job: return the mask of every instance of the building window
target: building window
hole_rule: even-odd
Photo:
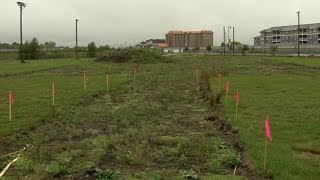
[[[320,28],[318,28],[318,32],[320,32]]]
[[[318,40],[319,45],[320,44],[320,40]]]
[[[318,39],[320,39],[320,34],[318,34]]]

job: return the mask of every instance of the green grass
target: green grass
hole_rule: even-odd
[[[268,60],[272,60],[273,61],[289,63],[293,64],[306,66],[311,67],[320,67],[320,62],[319,58],[315,58],[301,57],[300,58],[296,57],[295,58],[291,57],[264,57]]]
[[[221,70],[225,72],[223,84],[223,91],[225,81],[229,81],[231,85],[231,92],[229,98],[229,105],[226,110],[229,121],[241,130],[241,137],[243,141],[247,143],[249,152],[253,160],[253,167],[263,172],[263,160],[265,136],[264,123],[266,116],[269,115],[271,120],[271,128],[273,136],[273,141],[268,147],[268,161],[267,165],[269,173],[276,179],[316,179],[320,177],[319,169],[320,155],[309,152],[312,151],[320,152],[319,129],[320,124],[317,118],[320,116],[319,105],[320,96],[318,79],[320,78],[320,70],[309,69],[306,67],[318,67],[320,59],[308,59],[307,64],[300,58],[270,58],[248,57],[239,57],[235,60],[230,56],[228,66],[233,66],[239,64],[243,64],[237,69],[231,69],[219,63],[217,71]],[[238,121],[235,121],[235,89],[239,89],[241,96],[241,104],[239,108],[239,112]],[[280,67],[285,67],[290,68],[290,71],[282,68]],[[290,66],[290,64],[301,65],[301,66]],[[242,69],[246,63],[248,68]],[[279,68],[273,68],[276,63]],[[213,84],[217,84],[216,78]],[[258,68],[261,72],[256,72]]]
[[[224,74],[221,89],[224,90],[225,80],[231,83],[231,91],[227,108],[223,97],[219,108],[223,108],[223,116],[239,131],[241,140],[247,145],[247,150],[250,156],[250,167],[264,175],[277,179],[319,179],[320,157],[316,152],[320,152],[319,127],[320,107],[318,103],[320,99],[319,84],[320,73],[319,66],[320,58],[311,59],[278,57],[214,56],[202,55],[181,56],[173,56],[174,63],[138,64],[138,73],[136,81],[132,82],[131,71],[132,64],[110,64],[94,63],[88,60],[78,61],[61,61],[62,64],[48,61],[41,62],[37,65],[5,64],[10,68],[0,80],[0,109],[1,121],[5,125],[0,128],[0,136],[17,133],[35,125],[35,129],[17,140],[11,137],[9,147],[1,146],[0,150],[10,152],[28,144],[33,145],[22,155],[23,159],[17,165],[15,171],[8,171],[8,177],[25,177],[23,176],[50,178],[59,172],[71,178],[83,177],[86,170],[98,167],[100,175],[109,175],[119,171],[123,177],[131,179],[155,179],[192,176],[198,176],[202,179],[245,179],[245,177],[231,176],[238,154],[234,149],[226,144],[214,124],[206,119],[216,111],[199,98],[195,82],[194,67],[198,65],[204,71]],[[268,172],[263,172],[263,154],[265,138],[264,121],[269,114],[273,138],[273,142],[268,145]],[[8,90],[12,90],[16,93],[13,121],[8,123],[7,111],[8,107],[7,101]],[[57,83],[57,116],[51,117],[51,81]],[[111,72],[112,90],[110,97],[105,95],[105,81],[104,76],[106,72]],[[238,121],[235,121],[235,89],[239,89],[241,96]],[[85,70],[89,74],[88,93],[83,91],[82,74]],[[217,75],[212,80],[213,90],[217,92]],[[39,123],[45,118],[45,123]],[[4,167],[4,161],[0,166]]]
[[[68,107],[76,106],[82,98],[104,90],[106,89],[105,77],[106,67],[100,64],[96,64],[86,60],[76,61],[61,60],[58,62],[43,61],[39,63],[33,62],[34,63],[21,64],[16,62],[4,63],[7,69],[7,73],[10,72],[14,74],[7,74],[7,77],[0,79],[0,106],[1,122],[5,125],[1,126],[0,135],[8,135],[33,126],[38,122],[49,116],[52,112],[51,102],[52,104],[51,83],[56,82],[56,94],[55,99],[57,113]],[[127,80],[127,74],[121,74],[113,75],[112,73],[111,78],[112,83],[110,89],[115,88]],[[8,103],[8,92],[9,90],[13,91],[15,95],[15,101],[12,110],[12,121],[9,122]],[[87,72],[89,79],[87,83],[87,92],[84,92],[83,77],[83,72]],[[33,71],[33,74],[24,74],[31,71]],[[15,75],[18,71],[21,75]],[[111,66],[108,67],[110,70]]]
[[[16,60],[4,60],[0,61],[1,64],[0,69],[0,78],[1,76],[3,77],[15,74],[27,73],[31,73],[36,72],[41,70],[45,70],[49,69],[62,67],[64,66],[79,65],[87,61],[86,59],[77,61],[72,59],[68,60],[60,59],[56,60],[42,60],[38,61],[38,60],[27,61],[27,63],[21,64],[20,61]]]
[[[316,82],[319,77],[314,77],[294,75],[280,75],[276,76],[240,76],[227,78],[232,85],[233,89],[232,94],[235,94],[235,88],[239,89],[241,93],[241,104],[239,110],[239,117],[237,122],[235,122],[235,110],[234,106],[228,107],[228,116],[234,125],[241,127],[243,140],[248,143],[248,148],[252,155],[257,168],[263,169],[263,155],[265,135],[264,128],[264,120],[268,114],[271,119],[271,127],[274,140],[269,146],[268,151],[268,168],[273,172],[274,176],[280,179],[299,179],[304,178],[311,179],[319,177],[319,165],[320,159],[319,155],[294,150],[295,147],[303,147],[310,150],[320,150],[319,131],[319,125],[318,117],[320,116],[319,105],[320,95],[319,91],[320,85]]]

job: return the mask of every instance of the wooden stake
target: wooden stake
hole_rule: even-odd
[[[86,93],[87,89],[86,84],[86,80],[87,78],[86,73],[83,73],[83,77],[84,85],[84,90]]]
[[[266,170],[267,156],[267,146],[268,142],[267,135],[265,139],[265,143],[264,156],[264,170]]]
[[[9,91],[9,121],[11,121],[12,117],[12,98],[11,100],[12,96],[11,98],[12,94],[12,93],[13,92]]]
[[[135,81],[136,74],[136,70],[137,72],[136,67],[137,66],[133,66],[133,78]]]
[[[109,74],[107,74],[106,77],[106,81],[107,91],[107,95],[109,92]]]
[[[0,159],[10,156],[14,155],[20,152],[25,150],[26,149],[24,146],[24,148],[14,152],[10,153],[6,155],[1,156]]]
[[[226,105],[227,107],[228,95],[228,91],[226,89]]]
[[[0,174],[0,178],[1,176],[2,178],[5,173],[13,163],[17,161],[20,157],[18,157],[16,158],[9,163],[7,165],[2,171]]]
[[[238,104],[236,102],[236,122],[238,119]]]
[[[198,85],[199,81],[199,76],[198,78],[199,74],[198,75],[199,71],[198,67],[196,67],[195,71],[196,77],[196,81]]]
[[[234,177],[236,175],[237,165],[236,165],[234,169],[233,173]]]
[[[55,106],[55,82],[52,82],[52,106]]]

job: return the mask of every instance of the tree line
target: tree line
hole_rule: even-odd
[[[38,39],[34,37],[30,40],[25,41],[23,44],[22,52],[24,57],[22,58],[27,59],[36,59],[46,57],[50,58],[52,56],[62,56],[63,53],[66,53],[75,52],[75,47],[61,46],[57,46],[55,42],[51,41],[42,43],[39,43]],[[78,46],[78,52],[81,53],[86,53],[86,56],[91,58],[96,57],[96,53],[106,51],[111,49],[112,48],[108,45],[100,46],[98,48],[94,42],[90,42],[87,46]],[[19,55],[20,53],[20,43],[14,42],[10,44],[8,43],[1,43],[0,41],[0,50],[4,52],[11,51],[16,51]]]

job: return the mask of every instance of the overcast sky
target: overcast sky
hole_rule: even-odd
[[[152,38],[164,38],[166,32],[170,30],[199,30],[206,29],[214,31],[214,44],[219,45],[222,41],[222,30],[224,25],[231,25],[236,27],[236,40],[248,44],[253,44],[253,37],[257,35],[260,30],[273,26],[288,25],[292,25],[297,23],[297,18],[296,11],[301,10],[301,23],[320,23],[320,17],[319,9],[320,5],[320,0],[203,0],[96,0],[23,0],[28,5],[23,11],[23,27],[24,41],[36,36],[40,42],[50,41],[54,41],[61,45],[65,45],[74,46],[75,32],[75,17],[80,20],[78,27],[79,41],[80,45],[87,45],[88,42],[95,41],[98,45],[109,44],[115,46],[135,43]],[[15,0],[0,0],[0,42],[8,42],[19,41],[19,9]]]

